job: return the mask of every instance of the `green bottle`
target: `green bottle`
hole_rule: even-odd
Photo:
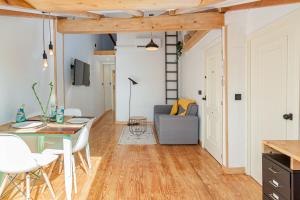
[[[62,106],[57,113],[56,118],[56,122],[60,124],[63,124],[64,122],[64,107]]]
[[[16,117],[16,123],[18,123],[26,121],[26,118],[24,109],[24,105],[25,104],[21,105],[22,106],[18,109]]]

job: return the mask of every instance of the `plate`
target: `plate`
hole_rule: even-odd
[[[82,124],[86,123],[91,119],[85,118],[71,118],[73,119],[69,119],[67,122],[71,124]]]
[[[40,127],[43,125],[43,122],[33,121],[27,121],[23,122],[12,124],[12,127],[18,129],[26,129]]]

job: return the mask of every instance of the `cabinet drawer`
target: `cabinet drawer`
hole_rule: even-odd
[[[289,200],[290,198],[291,200],[291,188],[285,185],[281,184],[280,183],[280,182],[276,180],[276,178],[267,179],[264,177],[263,189],[265,192],[265,188],[268,187],[275,191],[277,195],[277,193],[278,193],[284,197],[284,198]]]
[[[264,199],[275,200],[288,200],[290,199],[286,198],[277,191],[271,187],[267,185],[266,187],[264,184],[264,195],[265,195]]]
[[[291,172],[285,169],[281,166],[270,160],[264,156],[263,157],[263,180],[264,182],[268,182],[270,180],[275,180],[279,185],[291,188]]]

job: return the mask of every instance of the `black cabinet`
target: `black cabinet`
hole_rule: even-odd
[[[282,154],[263,154],[262,164],[263,190],[263,199],[270,200],[300,200],[300,170],[292,170],[289,168],[290,164],[290,157]]]

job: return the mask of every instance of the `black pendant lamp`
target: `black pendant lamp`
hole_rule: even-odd
[[[53,51],[54,48],[52,43],[51,30],[51,25],[50,12],[49,14],[49,30],[50,36],[49,51],[49,55],[52,56],[54,55],[54,49]]]
[[[152,35],[152,31],[151,34],[151,40],[146,46],[146,50],[151,51],[156,51],[160,48],[159,47],[153,40]]]
[[[43,12],[43,52],[42,56],[43,60],[43,66],[45,70],[48,66],[48,62],[47,55],[45,49],[45,15]]]

